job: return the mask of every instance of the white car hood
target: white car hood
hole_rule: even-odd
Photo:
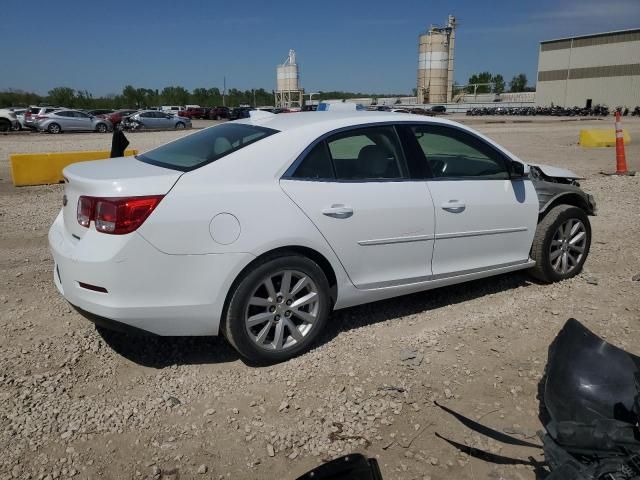
[[[570,170],[558,167],[541,164],[530,164],[530,166],[534,166],[540,169],[543,173],[545,175],[549,177],[558,178],[579,179],[583,178],[578,175]]]

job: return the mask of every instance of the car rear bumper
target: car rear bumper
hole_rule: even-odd
[[[158,335],[217,335],[226,294],[236,276],[254,257],[250,254],[169,255],[159,251],[136,232],[126,235],[107,235],[90,228],[81,239],[74,238],[65,228],[61,212],[49,230],[49,245],[54,258],[54,282],[59,291],[72,305],[91,314]]]

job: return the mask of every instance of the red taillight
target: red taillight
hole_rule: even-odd
[[[88,228],[94,220],[96,229],[101,232],[111,234],[126,234],[134,231],[141,226],[146,219],[156,207],[164,196],[160,196],[120,197],[109,198],[82,196],[78,199],[77,218],[79,224]]]

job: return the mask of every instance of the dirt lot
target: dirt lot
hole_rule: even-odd
[[[584,274],[551,287],[531,282],[525,273],[512,274],[336,312],[327,333],[315,350],[284,364],[261,368],[245,365],[223,339],[129,338],[116,334],[101,334],[62,299],[52,283],[52,262],[47,246],[47,230],[61,204],[62,186],[13,188],[7,158],[11,152],[59,151],[109,148],[110,137],[97,134],[38,135],[0,135],[0,375],[0,478],[172,478],[293,479],[323,460],[356,450],[378,457],[385,479],[533,479],[536,475],[531,465],[493,465],[470,457],[435,436],[436,432],[450,439],[509,457],[542,459],[537,449],[503,446],[472,433],[433,406],[437,400],[497,428],[534,441],[540,427],[537,395],[549,344],[566,319],[574,317],[619,346],[640,354],[640,282],[630,279],[640,272],[640,178],[603,177],[597,172],[615,169],[614,149],[583,149],[576,145],[579,129],[586,126],[611,127],[614,120],[583,122],[534,119],[532,123],[493,124],[474,117],[472,125],[526,160],[567,167],[585,176],[582,186],[595,195],[600,212],[592,220],[594,240]],[[185,134],[181,131],[130,134],[131,147],[143,150]],[[640,120],[624,119],[635,143],[626,148],[631,168],[640,170]]]

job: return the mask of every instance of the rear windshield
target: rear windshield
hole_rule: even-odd
[[[192,170],[217,160],[229,154],[278,132],[277,130],[243,124],[227,123],[217,126],[208,128],[152,150],[136,157],[138,160],[163,167],[183,171]]]

